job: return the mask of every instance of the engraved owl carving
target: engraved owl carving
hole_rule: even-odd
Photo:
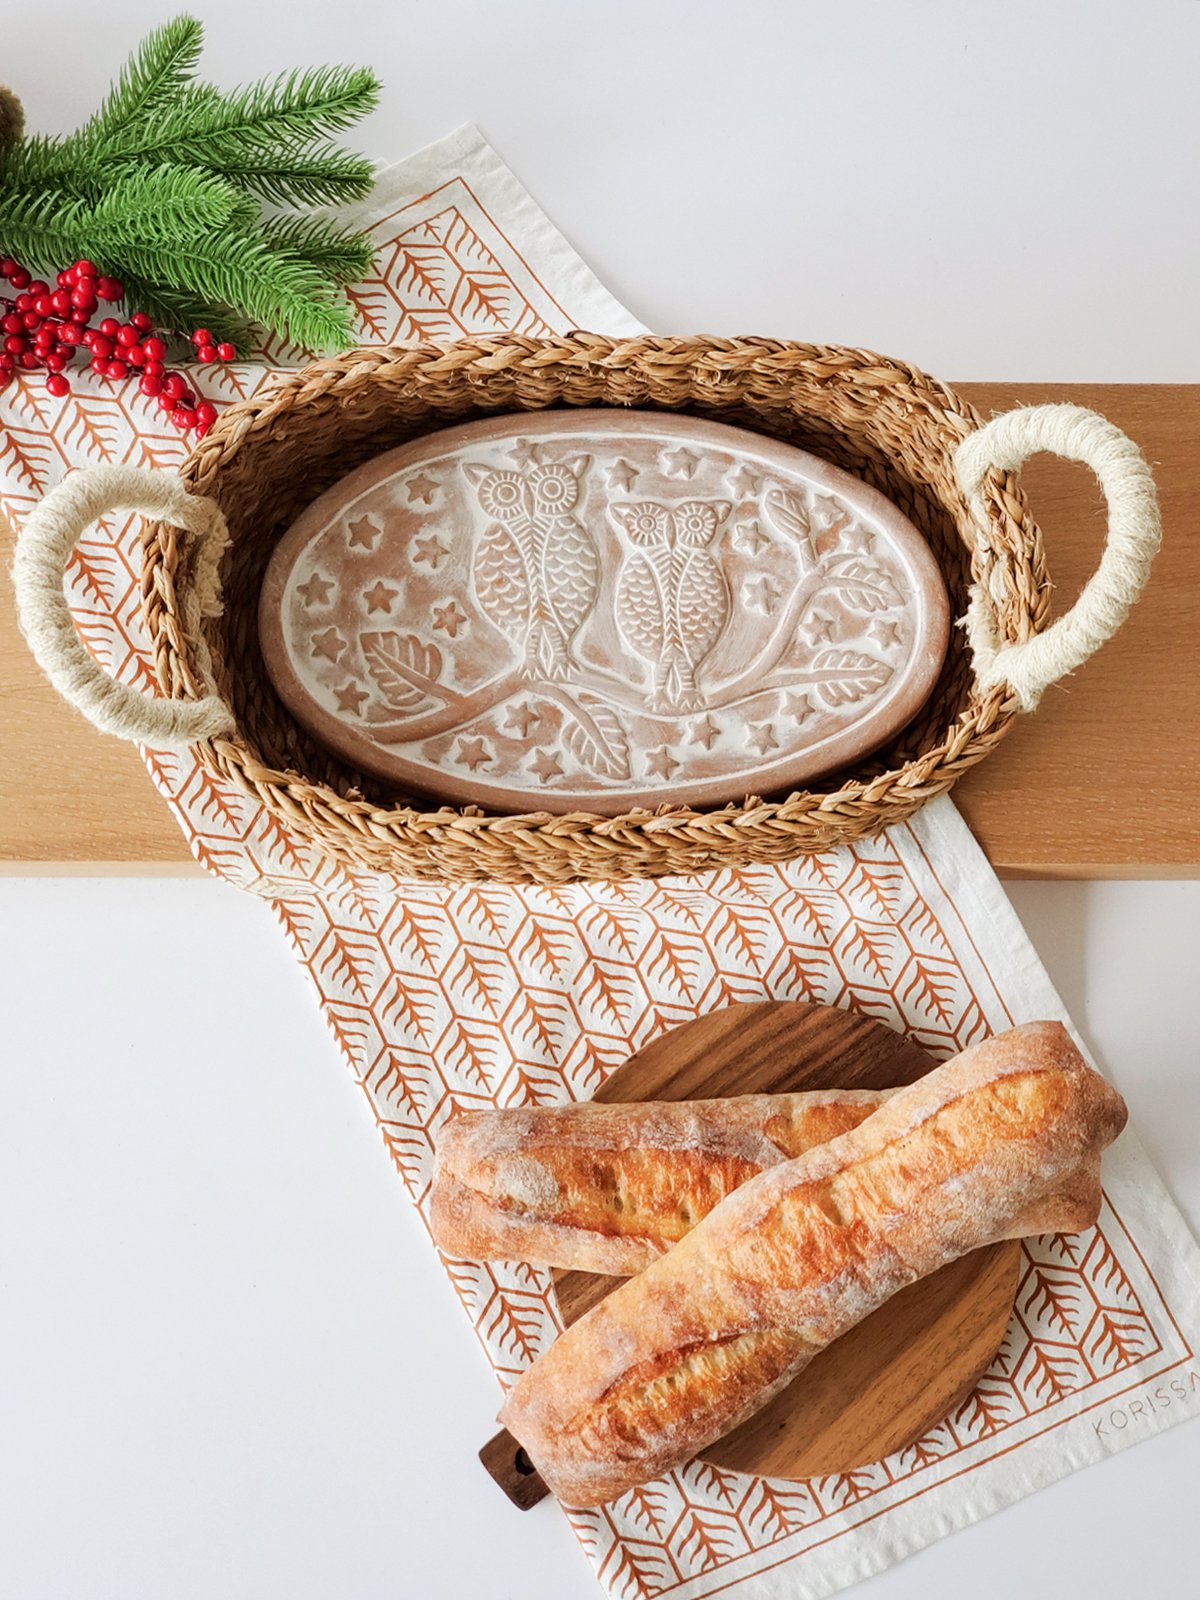
[[[609,514],[630,545],[618,574],[615,615],[620,632],[629,646],[653,667],[653,686],[648,704],[655,711],[687,712],[701,708],[704,701],[696,685],[696,671],[713,647],[730,617],[730,594],[725,576],[709,547],[732,510],[730,502],[689,500],[672,506],[654,501],[620,502],[609,505]]]
[[[524,676],[561,679],[570,673],[570,641],[595,603],[599,585],[599,560],[593,540],[575,514],[590,456],[544,464],[532,459],[519,469],[497,468],[480,463],[464,463],[463,470],[490,522],[478,539],[473,566],[474,587],[482,610],[522,651]]]

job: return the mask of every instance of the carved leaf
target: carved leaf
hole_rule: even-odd
[[[893,669],[886,663],[859,651],[837,648],[823,650],[814,660],[811,672],[806,675],[806,680],[812,682],[819,698],[831,708],[855,702],[882,688],[893,675]]]
[[[768,493],[763,503],[764,510],[776,529],[796,545],[800,556],[802,569],[808,571],[815,563],[815,553],[813,548],[810,517],[803,498],[797,492],[787,492],[776,489]]]
[[[388,707],[400,710],[411,709],[427,699],[441,672],[442,658],[436,645],[423,643],[416,635],[401,635],[393,631],[362,634],[361,642],[368,669]]]
[[[890,574],[855,557],[849,557],[838,562],[831,568],[838,599],[850,609],[861,613],[874,614],[889,610],[900,604],[903,597],[897,584]]]
[[[563,742],[567,749],[582,765],[603,776],[616,779],[627,779],[630,775],[630,759],[628,741],[620,719],[614,711],[595,696],[580,693],[574,703],[574,714],[568,713],[564,716],[562,731]]]

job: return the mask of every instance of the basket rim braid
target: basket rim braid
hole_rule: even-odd
[[[189,744],[201,766],[256,800],[291,833],[345,866],[407,877],[551,884],[667,875],[776,862],[850,841],[903,820],[991,753],[1019,711],[1114,632],[1144,582],[1159,532],[1152,480],[1137,447],[1103,418],[1074,406],[1048,406],[1007,413],[984,425],[972,405],[917,368],[862,349],[752,337],[609,337],[578,331],[556,337],[471,337],[449,344],[359,349],[310,365],[227,409],[187,459],[180,476],[101,467],[66,480],[26,522],[14,566],[23,630],[54,684],[102,727],[152,745]],[[278,700],[263,665],[257,639],[257,593],[270,551],[304,507],[359,464],[420,435],[479,416],[599,405],[687,413],[744,427],[797,445],[861,478],[896,504],[927,540],[946,581],[955,626],[941,675],[923,709],[879,751],[808,790],[704,810],[665,807],[613,817],[407,804],[315,743]],[[141,595],[162,700],[109,680],[75,636],[62,594],[62,567],[86,523],[119,506],[143,511]],[[1049,623],[1050,587],[1042,540],[1015,474],[1025,457],[1043,448],[1092,464],[1109,501],[1108,543],[1096,574],[1067,616]]]

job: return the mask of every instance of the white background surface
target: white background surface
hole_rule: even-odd
[[[0,886],[0,1588],[4,1600],[460,1600],[590,1600],[599,1593],[565,1523],[548,1503],[524,1517],[509,1508],[473,1459],[498,1401],[493,1380],[289,953],[263,907],[214,881],[5,881]],[[611,3],[353,0],[325,6],[206,3],[208,73],[227,83],[307,60],[369,59],[388,84],[363,145],[393,159],[473,118],[610,287],[653,327],[762,332],[877,346],[951,378],[1197,381],[1200,372],[1197,62],[1200,3],[1106,3]],[[1017,908],[1083,1032],[1130,1102],[1135,1121],[1193,1227],[1200,1225],[1200,1028],[1195,1007],[1200,884],[1012,885]],[[857,1591],[882,1600],[1193,1593],[1190,1542],[1200,1429],[1185,1427],[1082,1473],[919,1555]],[[40,130],[65,129],[96,101],[131,42],[169,8],[107,0],[102,38],[85,0],[6,15],[3,70]]]

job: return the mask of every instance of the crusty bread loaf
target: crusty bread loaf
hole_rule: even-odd
[[[1082,1059],[1060,1024],[1035,1022],[980,1044],[893,1095],[850,1132],[749,1179],[666,1254],[618,1288],[566,1332],[515,1384],[500,1414],[554,1494],[571,1507],[599,1505],[685,1461],[765,1404],[820,1350],[902,1288],[968,1251],[1012,1235],[1023,1207],[1043,1201],[1047,1227],[1055,1227],[1053,1195],[1068,1192],[1065,1226],[1078,1227],[1081,1196],[1089,1196],[1092,1221],[1099,1206],[1099,1155],[1125,1123],[1125,1103]]]
[[[689,1102],[594,1103],[465,1113],[448,1122],[438,1135],[429,1214],[434,1241],[451,1255],[475,1259],[516,1259],[619,1276],[632,1275],[663,1254],[729,1193],[763,1169],[789,1159],[856,1126],[882,1104],[884,1092],[834,1090]]]
[[[464,1113],[444,1125],[438,1137],[428,1214],[435,1242],[452,1256],[473,1259],[514,1259],[614,1276],[631,1276],[662,1256],[725,1197],[755,1175],[850,1130],[874,1112],[893,1091],[828,1090],[686,1102],[594,1103]],[[1028,1235],[1048,1231],[1041,1201],[1025,1213],[1017,1232]],[[1063,1228],[1065,1193],[1054,1197],[1055,1228]],[[1085,1220],[1091,1197],[1083,1196],[1080,1214]]]

